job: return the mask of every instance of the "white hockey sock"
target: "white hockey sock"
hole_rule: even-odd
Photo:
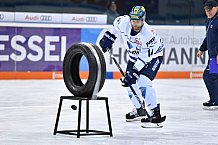
[[[141,102],[144,102],[145,104],[145,108],[150,115],[150,110],[147,106],[146,101],[144,101],[144,97],[143,99],[141,91],[139,88],[137,84],[138,83],[132,85],[132,86]],[[141,106],[141,105],[137,99],[134,95],[130,88],[127,88],[130,99],[132,102],[135,108],[140,108]]]
[[[152,81],[148,78],[145,76],[141,75],[139,80],[138,83],[139,87],[140,85],[140,89],[142,93],[142,97],[145,99],[147,106],[148,104],[149,109],[152,109],[156,107],[157,105],[157,99],[156,95],[155,90],[152,85]]]

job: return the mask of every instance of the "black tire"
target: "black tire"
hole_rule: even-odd
[[[101,90],[104,84],[106,75],[106,65],[104,57],[101,51],[97,45],[92,44],[92,48],[85,44],[79,43],[80,44],[75,44],[70,47],[67,51],[64,58],[63,67],[63,76],[65,84],[68,89],[74,96],[79,97],[87,98],[91,98],[93,93],[96,81],[97,80],[98,68],[96,59],[94,55],[90,49],[94,48],[97,52],[101,65],[101,77],[99,91]],[[85,56],[88,62],[89,68],[89,75],[87,80],[85,84],[82,83],[79,73],[80,72],[79,67],[80,61],[83,55]]]

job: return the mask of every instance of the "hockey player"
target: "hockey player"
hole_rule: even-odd
[[[161,118],[160,109],[157,103],[155,91],[153,87],[152,83],[158,71],[163,59],[163,52],[164,46],[162,41],[154,29],[153,29],[145,22],[146,14],[145,8],[142,6],[134,6],[131,11],[129,15],[120,16],[115,19],[113,25],[112,29],[110,31],[106,31],[103,37],[99,43],[104,53],[109,49],[111,49],[113,44],[116,39],[116,34],[119,33],[121,34],[125,46],[128,52],[129,60],[127,65],[125,79],[124,77],[122,86],[127,87],[129,96],[134,106],[133,111],[126,114],[126,121],[132,121],[139,120],[143,117],[142,122],[149,122],[148,118],[144,118],[146,115],[144,110],[138,101],[129,87],[132,86],[137,94],[141,101],[145,103],[145,107],[149,114],[153,118]]]

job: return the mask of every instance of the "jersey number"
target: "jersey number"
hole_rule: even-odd
[[[152,56],[153,54],[153,49],[149,49],[148,52],[148,57]]]

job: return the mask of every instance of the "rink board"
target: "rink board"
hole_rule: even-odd
[[[2,23],[0,26],[0,79],[62,79],[62,65],[65,53],[73,44],[81,42],[87,42],[97,44],[105,31],[110,29],[111,25],[84,25],[62,24],[43,24],[31,23],[33,24],[25,23]],[[166,47],[164,54],[164,61],[156,78],[202,78],[202,73],[207,63],[208,58],[207,54],[200,59],[196,57],[196,53],[204,38],[205,34],[205,28],[202,26],[167,26],[158,25],[152,26],[159,34],[163,40]],[[113,53],[118,62],[124,70],[128,59],[127,51],[124,47],[123,42],[120,36],[117,36],[117,40],[113,46]],[[106,79],[116,79],[121,76],[108,54],[104,54],[107,68],[107,72]],[[87,78],[88,74],[88,67],[86,59],[82,59],[80,66],[81,74],[81,78]]]

